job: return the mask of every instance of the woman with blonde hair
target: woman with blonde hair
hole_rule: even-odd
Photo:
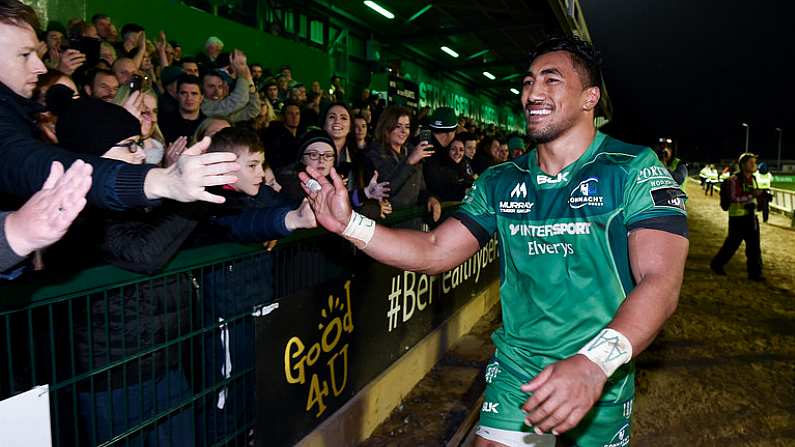
[[[165,139],[158,125],[157,94],[150,88],[141,91],[141,97],[137,108],[139,113],[134,115],[138,118],[141,123],[141,133],[144,150],[146,154],[146,163],[160,165],[164,159],[165,149]],[[120,85],[118,92],[113,100],[113,103],[124,106],[132,93],[128,85]]]

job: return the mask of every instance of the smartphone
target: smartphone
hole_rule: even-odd
[[[128,85],[131,93],[133,92],[141,89],[143,83],[143,79],[142,77],[138,75],[133,75],[128,83]]]
[[[432,141],[432,134],[430,130],[428,129],[424,129],[420,131],[418,139],[419,142],[425,141],[429,143],[433,142]]]

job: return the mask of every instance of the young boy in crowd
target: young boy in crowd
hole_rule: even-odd
[[[251,314],[273,300],[272,258],[269,252],[258,252],[251,255],[224,263],[220,268],[206,269],[204,273],[203,317],[205,329],[205,339],[204,386],[215,389],[205,399],[197,426],[204,427],[206,439],[211,443],[221,440],[235,431],[254,416],[254,320]],[[265,155],[263,146],[256,134],[248,129],[229,127],[221,130],[213,136],[208,152],[235,152],[241,169],[233,174],[240,179],[235,184],[218,187],[215,192],[225,197],[225,203],[211,207],[207,226],[198,230],[217,238],[219,234],[227,240],[239,242],[261,242],[285,236],[296,228],[311,228],[316,226],[314,215],[305,200],[298,206],[264,184]]]

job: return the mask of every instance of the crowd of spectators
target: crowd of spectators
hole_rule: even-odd
[[[365,88],[357,95],[349,95],[340,76],[331,76],[326,87],[283,65],[273,70],[250,60],[243,49],[226,49],[220,36],[207,36],[202,53],[189,55],[163,31],[154,32],[134,23],[118,24],[105,14],[61,24],[52,22],[41,32],[33,10],[13,0],[0,7],[0,122],[0,187],[4,196],[0,216],[0,268],[6,280],[31,270],[75,270],[97,263],[108,263],[149,276],[158,273],[181,247],[222,241],[263,242],[280,238],[297,229],[317,226],[296,174],[310,166],[327,176],[333,168],[345,178],[352,203],[363,214],[381,221],[398,209],[423,206],[430,224],[440,219],[442,202],[461,201],[476,177],[489,167],[522,155],[528,146],[520,136],[503,134],[493,125],[480,125],[449,107],[410,109],[390,104]],[[231,376],[223,364],[254,365],[250,355],[253,326],[224,323],[230,318],[270,299],[255,293],[263,288],[257,282],[270,267],[262,259],[203,276],[201,284],[189,276],[148,281],[131,300],[130,288],[91,303],[87,321],[76,321],[78,373],[137,354],[141,338],[155,345],[187,330],[184,311],[198,288],[204,289],[205,320],[219,322],[217,334],[207,334],[215,363],[206,365],[208,387]],[[126,374],[123,367],[78,394],[78,410],[97,443],[110,439],[193,392],[169,349],[157,351]],[[168,422],[143,433],[151,443],[193,445],[195,415],[190,408],[172,414]],[[251,392],[222,388],[212,409],[224,423],[203,420],[207,438],[214,441],[228,435],[217,427],[235,427],[224,410],[236,399],[251,399]],[[139,394],[156,396],[149,402],[120,409],[121,402],[136,400]],[[107,320],[122,330],[105,335],[95,325]],[[22,259],[35,251],[36,263]]]

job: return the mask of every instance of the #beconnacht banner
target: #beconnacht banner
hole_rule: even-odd
[[[363,257],[361,266],[348,276],[279,300],[266,315],[256,318],[257,441],[260,446],[292,445],[307,434],[407,351],[498,277],[498,261],[497,238],[493,239],[467,261],[449,272],[434,276],[397,270]]]

